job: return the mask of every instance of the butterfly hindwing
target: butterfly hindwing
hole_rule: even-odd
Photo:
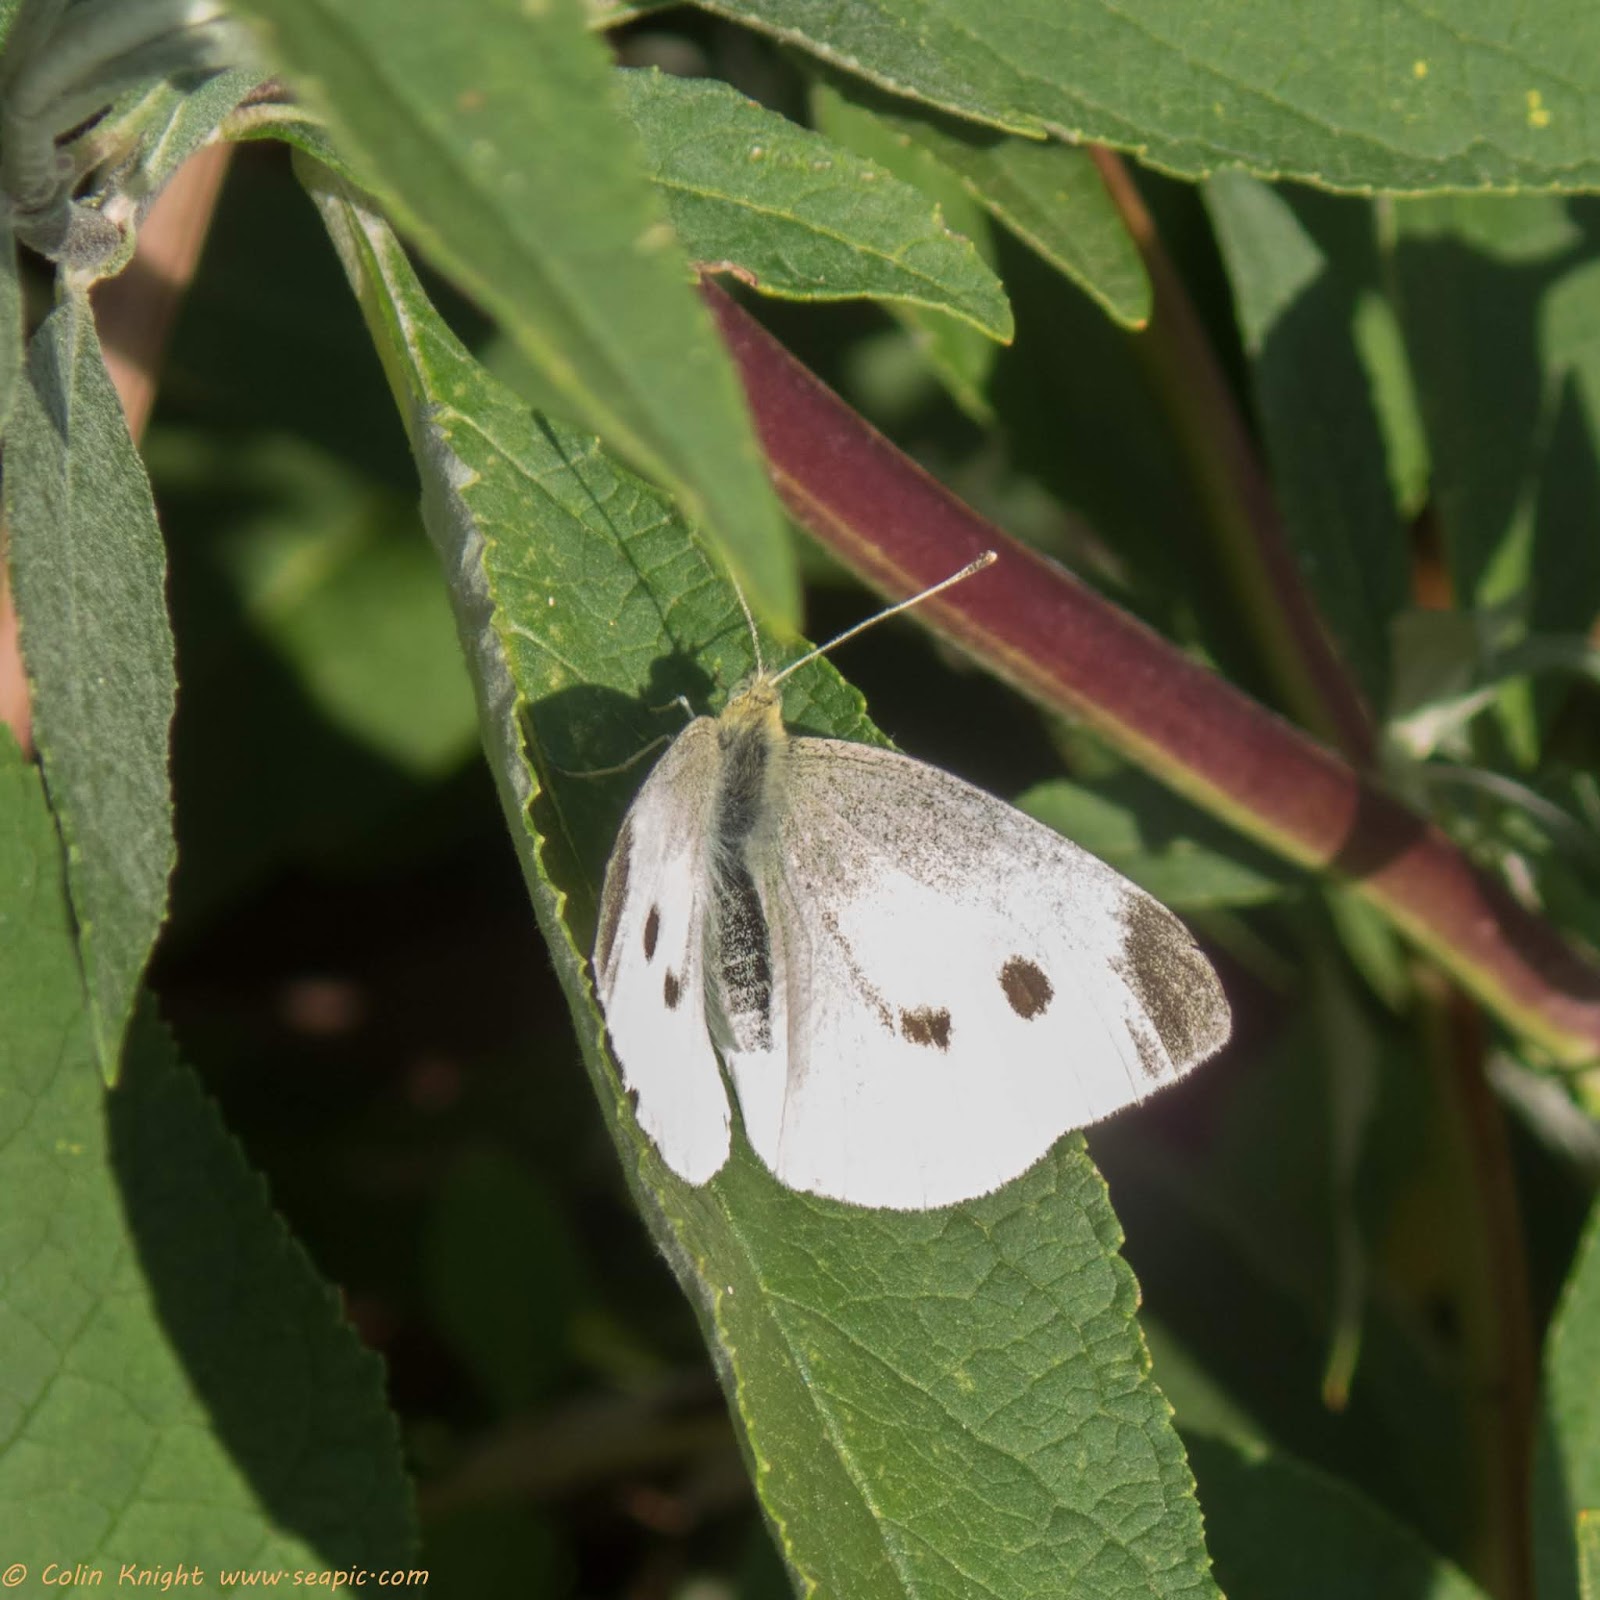
[[[758,885],[773,947],[775,1031],[770,1047],[726,1051],[750,1142],[779,1178],[791,1186],[864,1205],[922,1209],[986,1193],[1033,1165],[1060,1135],[1137,1101],[1214,1052],[1228,1036],[1228,1009],[1214,974],[1177,918],[1101,862],[1015,809],[940,770],[887,750],[829,740],[795,739],[788,744],[774,847],[765,852]]]
[[[650,774],[630,808],[609,861],[601,901],[594,961],[598,992],[623,1083],[636,1097],[636,1118],[674,1172],[690,1183],[704,1183],[726,1162],[730,1147],[728,1099],[708,1032],[704,996],[704,936],[707,911],[707,819],[718,773],[715,724],[700,718],[678,736]]]

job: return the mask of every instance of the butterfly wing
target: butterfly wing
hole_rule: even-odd
[[[682,731],[653,770],[630,807],[609,860],[602,893],[593,967],[612,1047],[625,1087],[635,1095],[637,1119],[674,1173],[692,1184],[705,1183],[725,1163],[730,1147],[728,1099],[707,1029],[703,972],[708,822],[718,766],[715,725],[702,717]]]
[[[1221,1048],[1231,1030],[1228,1009],[1216,976],[1176,917],[1098,860],[1016,809],[940,770],[890,751],[830,740],[795,739],[789,749],[776,848],[765,853],[763,896],[782,993],[774,997],[775,1034],[769,1049],[725,1051],[750,1142],[778,1177],[792,1187],[864,1205],[912,1209],[952,1203],[993,1190],[1038,1160],[1060,1135],[1142,1099]]]

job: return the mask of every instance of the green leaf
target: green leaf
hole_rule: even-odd
[[[1542,1600],[1567,1600],[1578,1593],[1579,1561],[1576,1546],[1580,1514],[1600,1512],[1600,1387],[1595,1380],[1600,1368],[1600,1209],[1594,1210],[1577,1251],[1546,1341],[1543,1368],[1544,1381],[1542,1431],[1536,1463],[1534,1491],[1535,1552]]]
[[[1457,198],[1395,203],[1394,264],[1403,322],[1434,464],[1435,506],[1457,604],[1466,609],[1512,602],[1525,629],[1546,633],[1584,633],[1600,608],[1600,543],[1589,535],[1600,516],[1600,271],[1586,242],[1600,218],[1597,202],[1531,197],[1511,200]],[[1530,763],[1538,750],[1538,728],[1561,697],[1523,695],[1503,703],[1517,754]]]
[[[140,116],[143,138],[136,182],[131,186],[143,205],[149,205],[189,157],[214,139],[223,120],[264,80],[261,72],[240,68],[212,74],[197,86],[180,87],[166,81],[150,94]]]
[[[1190,1439],[1189,1451],[1199,1483],[1218,1580],[1230,1600],[1355,1600],[1483,1600],[1483,1592],[1458,1569],[1439,1557],[1411,1531],[1340,1481],[1282,1454],[1242,1449],[1218,1439]]]
[[[1396,307],[1389,293],[1362,291],[1355,305],[1352,332],[1369,381],[1383,436],[1394,503],[1402,521],[1408,524],[1421,514],[1430,496],[1432,470],[1427,438]]]
[[[541,924],[572,1006],[592,1079],[640,1206],[701,1316],[745,1435],[758,1489],[791,1570],[820,1592],[867,1600],[890,1596],[1114,1594],[1213,1596],[1186,1468],[1134,1321],[1137,1295],[1101,1181],[1075,1138],[1006,1190],[968,1206],[930,1213],[872,1212],[782,1189],[741,1144],[714,1182],[696,1190],[673,1178],[633,1121],[603,1044],[586,968],[600,872],[638,774],[573,777],[636,755],[652,735],[673,731],[672,712],[651,711],[683,692],[699,703],[749,670],[752,650],[734,596],[657,493],[611,464],[594,443],[528,411],[478,369],[436,320],[392,235],[342,194],[318,195],[409,419],[423,475],[426,516],[450,573],[486,720],[485,737]],[[787,683],[787,717],[810,731],[870,738],[858,698],[819,661]]]
[[[175,697],[172,639],[164,604],[165,560],[149,486],[100,354],[87,299],[73,292],[49,316],[30,344],[26,377],[8,433],[4,485],[13,581],[37,738],[51,799],[67,845],[69,876],[102,1071],[112,1082],[141,974],[165,913],[168,879],[174,859],[168,774],[168,737]]]
[[[987,212],[973,199],[954,172],[890,127],[885,121],[820,82],[813,86],[810,109],[814,122],[828,137],[880,166],[933,200],[952,229],[969,239],[989,266],[994,267],[993,226]],[[931,370],[958,406],[983,427],[995,421],[986,390],[998,356],[995,342],[970,325],[902,302],[887,307],[909,336],[911,348]],[[870,396],[874,356],[899,373],[889,335],[858,353],[856,383]],[[860,362],[867,362],[867,376],[862,378]],[[886,408],[875,407],[881,417]]]
[[[1090,295],[1115,321],[1128,328],[1143,327],[1151,313],[1151,286],[1141,258],[1088,152],[1053,140],[1042,141],[1002,135],[930,113],[916,114],[905,102],[840,80],[843,92],[822,84],[815,95],[841,109],[828,112],[838,126],[880,120],[891,137],[910,143],[956,176],[968,194],[1045,260]]]
[[[1409,548],[1398,520],[1377,407],[1356,336],[1361,297],[1378,293],[1379,267],[1369,206],[1300,191],[1271,188],[1238,171],[1212,178],[1204,193],[1232,283],[1237,319],[1252,366],[1257,410],[1290,543],[1304,579],[1372,706],[1383,707],[1388,699],[1388,623],[1409,597]]]
[[[754,606],[780,620],[796,616],[797,580],[775,499],[768,488],[735,373],[690,285],[691,273],[646,176],[637,138],[619,111],[619,87],[604,43],[587,32],[578,0],[519,7],[497,0],[465,0],[444,10],[416,7],[398,17],[389,0],[251,0],[248,9],[269,26],[269,45],[313,103],[324,108],[348,159],[428,257],[489,311],[565,393],[575,414],[677,491],[723,543]]]
[[[1398,9],[1386,0],[1338,0],[1311,13],[1285,3],[1264,7],[1256,0],[1174,7],[1163,0],[1088,0],[1067,6],[1041,0],[995,5],[983,0],[866,0],[844,7],[827,0],[702,0],[706,8],[758,27],[894,92],[1006,130],[1112,144],[1179,176],[1202,177],[1227,164],[1350,190],[1539,187],[1579,190],[1600,184],[1600,16],[1586,6],[1554,5],[1531,11],[1491,7],[1482,0],[1447,0],[1423,13]]]
[[[1091,785],[1058,779],[1034,786],[1017,798],[1018,806],[1084,847],[1163,902],[1179,910],[1260,903],[1282,896],[1296,881],[1292,872],[1164,787],[1130,772]]]
[[[105,1568],[199,1566],[216,1583],[223,1568],[317,1568],[403,1564],[414,1540],[393,1423],[383,1404],[381,1367],[341,1321],[337,1302],[268,1207],[263,1190],[147,1008],[132,1025],[121,1084],[102,1090],[66,895],[62,854],[38,777],[0,729],[0,1000],[0,1188],[7,1197],[0,1237],[0,1502],[27,1512],[10,1518],[4,1561],[24,1563],[41,1587],[44,1562]]]
[[[1014,331],[1003,287],[967,239],[952,233],[928,198],[872,162],[754,103],[719,81],[677,78],[655,70],[621,72],[622,102],[643,142],[649,172],[666,197],[674,227],[692,260],[709,269],[727,267],[764,293],[803,301],[865,297],[898,301],[948,312],[1004,343]]]

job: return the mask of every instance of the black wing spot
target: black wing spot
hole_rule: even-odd
[[[677,1010],[682,994],[682,987],[680,979],[669,969],[665,974],[663,986],[663,997],[668,1010]]]
[[[658,905],[652,904],[648,913],[643,932],[643,948],[647,962],[652,959],[656,949],[660,927],[660,913]]]
[[[999,972],[999,983],[1011,1008],[1021,1019],[1030,1020],[1046,1012],[1054,997],[1054,989],[1044,971],[1035,963],[1019,956],[1012,956]]]
[[[603,973],[609,963],[630,878],[633,838],[631,821],[625,820],[608,864],[601,897],[595,952],[595,966],[597,973]]]
[[[915,1009],[901,1009],[899,1016],[901,1036],[913,1044],[932,1047],[944,1052],[948,1049],[952,1030],[950,1012],[943,1008],[920,1007]]]
[[[1112,964],[1125,981],[1148,1018],[1173,1066],[1181,1070],[1211,1055],[1226,1042],[1230,1029],[1229,1009],[1215,974],[1179,920],[1146,896],[1130,896],[1122,906],[1122,920],[1126,937],[1122,957]],[[1167,1075],[1153,1048],[1140,1046],[1141,1065],[1153,1078]]]

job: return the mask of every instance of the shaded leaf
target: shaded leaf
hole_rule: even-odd
[[[1550,198],[1474,199],[1460,198],[1395,202],[1394,262],[1404,329],[1430,442],[1437,514],[1455,601],[1465,609],[1515,602],[1517,620],[1528,630],[1560,634],[1586,631],[1600,607],[1600,545],[1589,534],[1600,519],[1600,272],[1591,259],[1600,221],[1600,203]],[[1560,699],[1523,691],[1501,700],[1506,727],[1522,760],[1531,763],[1538,751],[1540,725]]]
[[[199,1565],[217,1582],[223,1569],[403,1564],[414,1540],[394,1425],[383,1404],[381,1367],[340,1320],[337,1302],[267,1206],[265,1194],[148,1010],[133,1023],[120,1086],[103,1091],[63,884],[62,852],[37,779],[3,729],[0,736],[0,968],[0,1184],[8,1198],[0,1241],[0,1441],[0,1500],[28,1510],[8,1527],[6,1561],[140,1567]]]
[[[313,0],[251,0],[247,9],[268,25],[269,45],[313,102],[327,112],[345,157],[432,261],[491,312],[565,394],[574,412],[676,489],[712,525],[758,610],[792,619],[798,601],[793,562],[730,364],[690,286],[689,268],[646,178],[637,138],[619,111],[617,82],[603,42],[589,34],[577,0],[527,7],[471,0],[442,11],[415,7],[398,16],[387,0],[347,0],[334,9]]]
[[[1600,181],[1600,142],[1594,108],[1600,97],[1600,18],[1588,7],[1552,6],[1532,12],[1469,0],[1414,13],[1381,0],[1344,0],[1309,11],[1228,0],[1202,8],[1172,6],[1161,0],[1092,0],[1068,6],[1033,0],[1000,6],[969,0],[933,6],[914,0],[867,0],[843,8],[828,0],[703,0],[707,8],[764,29],[886,89],[1000,128],[1112,144],[1179,176],[1202,177],[1229,163],[1342,189],[1593,187]]]
[[[346,197],[324,189],[318,197],[396,382],[423,470],[426,516],[450,573],[487,723],[486,738],[539,917],[573,1008],[592,1078],[639,1204],[702,1318],[744,1433],[757,1485],[791,1570],[823,1592],[858,1596],[1057,1595],[1067,1586],[1098,1594],[1213,1595],[1181,1451],[1137,1333],[1133,1279],[1115,1253],[1118,1228],[1078,1137],[1004,1191],[968,1206],[921,1214],[872,1212],[783,1190],[742,1145],[712,1184],[696,1190],[673,1178],[633,1121],[607,1058],[585,968],[600,873],[637,774],[583,780],[569,774],[626,759],[663,727],[658,707],[680,691],[699,704],[749,670],[751,647],[733,596],[656,493],[611,464],[591,441],[529,412],[477,369],[433,317],[393,237]],[[786,683],[788,717],[810,731],[869,736],[858,699],[820,661]]]
[[[834,140],[884,168],[937,203],[939,210],[953,229],[972,241],[982,258],[993,267],[995,255],[990,218],[950,169],[891,128],[887,122],[820,82],[812,87],[811,114],[818,127]],[[985,426],[994,420],[986,389],[997,358],[997,344],[970,325],[904,303],[890,304],[890,311],[910,337],[910,343],[963,411]]]
[[[1600,1511],[1600,1384],[1595,1383],[1600,1367],[1600,1209],[1592,1213],[1546,1339],[1543,1367],[1543,1415],[1534,1486],[1534,1520],[1540,1596],[1553,1600],[1566,1600],[1579,1594],[1579,1516]]]
[[[1130,329],[1144,326],[1151,312],[1151,287],[1142,260],[1088,152],[1060,142],[1008,136],[925,111],[920,114],[901,100],[840,79],[842,91],[825,90],[832,98],[854,106],[858,116],[879,118],[892,135],[912,144],[956,176],[966,191],[1039,256],[1085,291],[1117,322]]]
[[[1190,1439],[1189,1449],[1200,1488],[1218,1579],[1230,1600],[1271,1600],[1292,1595],[1298,1600],[1481,1600],[1484,1593],[1454,1566],[1438,1557],[1420,1538],[1342,1482],[1284,1455],[1241,1449],[1218,1439]]]
[[[12,572],[24,657],[32,689],[34,724],[51,798],[68,850],[69,876],[102,1071],[113,1080],[137,986],[165,912],[168,880],[174,857],[168,772],[168,736],[175,696],[173,645],[165,607],[165,559],[149,486],[103,363],[87,298],[73,292],[48,317],[30,344],[26,378],[8,434],[4,483]]]
[[[1375,398],[1359,352],[1357,320],[1363,294],[1377,294],[1379,265],[1368,206],[1269,186],[1237,171],[1213,178],[1204,191],[1231,279],[1238,322],[1253,371],[1256,408],[1287,533],[1302,575],[1371,705],[1382,708],[1388,696],[1388,622],[1409,598],[1409,548],[1397,517]]]
[[[621,72],[623,105],[644,142],[648,170],[667,200],[674,227],[691,258],[706,269],[729,267],[764,293],[805,301],[865,297],[904,302],[946,312],[1005,342],[1013,325],[1002,287],[968,240],[952,232],[926,196],[839,145],[754,103],[719,81],[680,79],[652,70]]]

